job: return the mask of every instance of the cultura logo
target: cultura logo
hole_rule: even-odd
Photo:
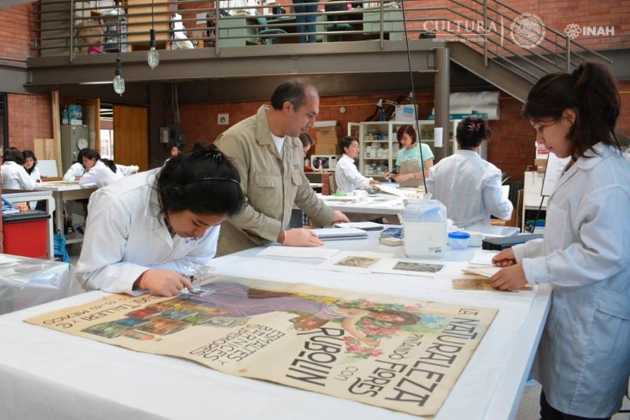
[[[522,48],[529,49],[536,47],[545,39],[545,26],[543,21],[537,15],[529,13],[523,13],[515,18],[511,26],[511,36],[513,41]]]

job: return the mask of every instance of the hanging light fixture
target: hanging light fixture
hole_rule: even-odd
[[[152,6],[151,10],[152,24],[150,32],[150,47],[147,56],[147,61],[149,66],[152,70],[156,68],[159,64],[159,53],[156,48],[156,44],[154,24],[154,0],[152,0]]]
[[[115,76],[113,80],[113,88],[116,93],[122,96],[125,91],[125,81],[122,75],[122,65],[119,56],[116,61],[116,65]]]
[[[118,55],[116,61],[115,75],[113,81],[113,88],[116,93],[122,96],[125,91],[125,81],[122,75],[122,64],[120,59],[122,46],[122,42],[121,40],[122,36],[121,27],[120,14],[120,10],[118,10],[118,40],[119,46]]]

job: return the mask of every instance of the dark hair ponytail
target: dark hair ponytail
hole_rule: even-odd
[[[100,155],[96,150],[87,148],[85,149],[80,149],[78,157],[79,163],[83,164],[82,160],[84,157],[91,160],[100,161],[108,167],[113,173],[117,173],[117,168],[113,160],[107,159],[102,159]]]
[[[117,172],[117,168],[114,161],[109,159],[100,159],[107,167],[115,173]]]
[[[570,109],[576,113],[576,119],[567,137],[572,144],[574,157],[583,157],[585,152],[600,142],[621,149],[620,144],[615,134],[615,125],[620,112],[620,99],[617,87],[613,77],[605,66],[592,62],[587,62],[582,64],[571,73],[557,73],[547,75],[540,79],[530,91],[523,109],[523,116],[532,120],[552,119],[556,121],[560,120],[565,110]]]
[[[458,124],[457,128],[456,137],[458,144],[461,149],[473,149],[479,146],[482,142],[490,137],[491,132],[485,120],[477,117],[467,117]]]
[[[225,155],[215,145],[204,145],[189,154],[177,156],[168,160],[159,173],[156,184],[162,213],[188,210],[194,213],[203,214],[222,214],[233,215],[239,212],[244,202],[244,197],[240,184],[240,177],[238,171]]]

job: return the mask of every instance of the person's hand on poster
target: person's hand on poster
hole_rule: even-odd
[[[322,246],[323,243],[312,230],[301,228],[295,228],[281,232],[278,238],[278,242],[285,246],[308,247],[313,247]]]
[[[509,248],[503,250],[496,255],[492,259],[492,263],[497,266],[501,267],[505,267],[517,264],[516,258],[512,249],[513,248]]]
[[[350,221],[348,217],[342,212],[337,210],[335,210],[333,214],[333,223],[349,223]]]
[[[494,288],[500,290],[509,291],[521,289],[525,288],[528,284],[526,277],[521,264],[515,264],[502,269],[489,279],[490,285]]]
[[[193,287],[190,279],[172,270],[155,269],[151,269],[146,271],[138,278],[134,284],[134,289],[147,290],[153,295],[169,297],[176,296],[182,289],[187,288],[192,291]]]

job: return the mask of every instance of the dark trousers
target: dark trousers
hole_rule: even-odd
[[[296,16],[297,30],[300,33],[307,33],[304,35],[299,35],[299,43],[313,42],[317,41],[315,35],[309,34],[316,32],[317,29],[315,23],[318,16],[314,14],[312,15],[308,15]],[[295,13],[304,13],[317,12],[318,9],[317,0],[293,0]],[[316,3],[314,4],[308,4],[310,3]]]
[[[541,392],[540,403],[540,410],[541,420],[609,420],[611,417],[605,418],[600,418],[582,417],[563,413],[557,410],[550,405],[547,401],[543,392]]]

